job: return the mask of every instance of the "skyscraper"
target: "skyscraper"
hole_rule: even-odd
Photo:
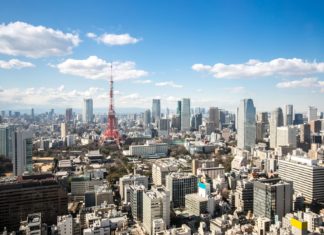
[[[182,105],[181,101],[177,101],[177,114],[179,118],[180,121],[178,126],[178,130],[181,130],[181,109]]]
[[[214,123],[216,128],[219,128],[219,124],[220,114],[219,109],[216,107],[210,107],[209,110],[209,122]]]
[[[190,113],[191,115],[190,108],[190,99],[188,98],[184,98],[182,99],[181,116],[181,130],[184,131],[189,131],[190,129]]]
[[[11,160],[13,159],[15,138],[14,133],[14,127],[10,125],[0,125],[0,155],[1,155]]]
[[[68,132],[68,128],[67,123],[61,123],[61,138],[65,138],[67,136]]]
[[[14,153],[12,163],[13,161],[13,171],[14,175],[18,176],[23,174],[26,170],[30,172],[32,172],[32,146],[33,144],[32,139],[32,135],[29,131],[23,130],[17,130],[15,133]]]
[[[148,126],[151,122],[151,113],[150,109],[146,109],[148,110],[145,110],[144,115],[144,126],[145,128],[148,127]]]
[[[73,119],[73,117],[72,108],[67,108],[65,114],[65,121],[68,122],[72,121]]]
[[[250,150],[255,146],[256,136],[256,110],[252,99],[243,99],[240,103],[238,110],[238,133],[237,146],[242,149]]]
[[[152,104],[152,122],[154,123],[158,121],[160,119],[161,115],[161,108],[160,99],[153,99]]]
[[[93,100],[90,98],[88,98],[83,100],[83,108],[82,119],[84,123],[91,123],[93,120]]]
[[[293,125],[293,105],[286,105],[285,108],[284,123],[285,126]]]
[[[308,122],[315,120],[319,119],[318,118],[317,113],[317,108],[313,106],[309,106],[308,109]]]
[[[275,148],[277,145],[277,127],[279,127],[283,126],[283,113],[281,108],[279,107],[278,107],[271,113],[270,124],[270,146],[271,148]]]

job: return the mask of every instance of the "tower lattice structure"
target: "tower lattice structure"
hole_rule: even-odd
[[[103,136],[105,140],[114,140],[119,141],[120,137],[117,125],[118,126],[115,113],[114,106],[114,102],[113,83],[112,66],[111,64],[111,68],[110,85],[109,100],[110,102],[108,110],[108,116],[107,127],[105,131]]]

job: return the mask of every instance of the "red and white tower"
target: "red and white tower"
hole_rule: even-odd
[[[118,126],[115,114],[113,99],[114,95],[113,90],[113,80],[112,69],[112,65],[111,63],[111,68],[110,85],[110,89],[109,96],[110,102],[108,112],[108,116],[107,127],[103,135],[104,140],[114,140],[117,142],[119,142],[120,137],[118,129]]]

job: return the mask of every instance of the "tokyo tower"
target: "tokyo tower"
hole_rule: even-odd
[[[104,140],[115,140],[118,144],[119,142],[120,136],[119,134],[117,122],[115,114],[114,106],[114,102],[113,96],[114,98],[113,85],[113,80],[112,69],[112,65],[111,63],[111,68],[110,85],[109,99],[110,101],[108,112],[108,116],[107,127],[103,135]]]

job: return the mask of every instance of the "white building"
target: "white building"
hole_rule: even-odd
[[[293,181],[293,185],[294,191],[298,193],[302,193],[306,200],[306,201],[311,202],[314,198],[320,202],[324,202],[324,166],[319,164],[319,161],[310,159],[305,156],[303,156],[295,150],[291,156],[289,153],[285,160],[278,160],[279,168],[279,177],[285,180],[289,181]]]
[[[148,177],[146,176],[141,175],[137,174],[135,175],[129,174],[131,175],[125,175],[121,178],[119,180],[119,192],[122,200],[126,198],[125,191],[128,185],[135,184],[133,183],[144,185],[146,189],[147,187],[148,189]],[[127,201],[129,201],[128,199]]]
[[[147,141],[146,144],[142,145],[133,145],[129,146],[129,150],[128,155],[133,156],[152,157],[163,157],[167,155],[169,147],[167,143],[159,143]]]
[[[153,163],[152,168],[152,179],[154,184],[157,185],[165,185],[166,177],[169,173],[177,171],[179,168],[177,163],[175,159],[169,159],[171,158],[168,159],[158,160]]]
[[[308,109],[308,122],[315,120],[319,119],[318,118],[317,113],[317,108],[313,106],[309,106]]]
[[[72,215],[65,215],[61,216],[58,216],[57,219],[57,225],[58,233],[61,235],[76,235],[81,233],[81,230],[79,217],[73,218]]]
[[[277,108],[271,113],[270,124],[270,146],[271,148],[275,148],[277,145],[277,128],[283,126],[283,113],[281,107]]]
[[[13,165],[13,172],[15,176],[22,175],[27,169],[27,171],[32,172],[32,144],[33,146],[32,137],[32,133],[28,131],[24,130],[17,130],[15,133],[15,142],[13,160],[12,159]]]
[[[277,136],[276,147],[285,146],[296,148],[297,144],[297,132],[296,127],[292,126],[284,126],[280,127],[277,127]]]
[[[170,224],[170,193],[164,186],[160,186],[158,187],[154,187],[149,191],[145,192],[143,195],[143,225],[145,229],[146,232],[150,235],[154,234],[153,225],[153,221],[157,219],[163,219],[166,229]]]
[[[61,123],[61,138],[65,139],[66,135],[67,137],[68,131],[67,123]]]

